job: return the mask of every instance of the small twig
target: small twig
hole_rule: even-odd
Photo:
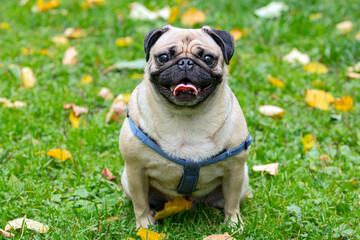
[[[112,223],[109,223],[107,229],[105,237],[105,240],[106,240],[107,237],[109,232],[110,224]]]
[[[101,223],[100,225],[101,216],[99,216],[98,223],[98,230],[100,233],[101,229]]]
[[[29,240],[33,240],[34,233],[31,234],[31,239]]]
[[[310,168],[310,166],[308,169],[310,172],[312,176],[316,183],[318,183],[318,182],[314,174]]]

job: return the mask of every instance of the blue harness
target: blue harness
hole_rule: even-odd
[[[196,187],[199,176],[199,172],[201,167],[213,164],[234,156],[238,154],[244,150],[247,150],[251,143],[252,139],[250,135],[247,138],[240,146],[234,149],[229,150],[225,150],[221,153],[216,156],[200,162],[195,162],[191,160],[186,159],[186,160],[178,158],[173,157],[164,152],[157,144],[146,135],[143,131],[138,128],[129,115],[127,109],[127,115],[129,122],[130,127],[134,135],[150,148],[162,156],[171,161],[177,164],[184,166],[184,172],[182,176],[179,184],[176,190],[179,194],[189,195],[196,191]]]

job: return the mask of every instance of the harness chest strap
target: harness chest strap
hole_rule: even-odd
[[[238,154],[244,150],[247,150],[250,145],[252,140],[250,135],[248,135],[247,139],[238,147],[230,150],[226,150],[216,156],[201,162],[195,162],[191,160],[186,160],[178,158],[174,158],[166,153],[152,140],[142,131],[138,128],[129,115],[127,109],[127,115],[129,122],[130,128],[135,136],[141,140],[145,144],[150,148],[162,156],[175,163],[184,166],[184,172],[182,176],[179,184],[176,190],[178,194],[184,194],[189,195],[195,191],[196,191],[196,187],[199,176],[200,167],[205,166],[222,161],[226,159],[234,156]]]

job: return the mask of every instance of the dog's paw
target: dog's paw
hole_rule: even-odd
[[[225,218],[225,223],[231,228],[233,232],[238,230],[243,231],[244,225],[243,221],[240,215],[241,214],[234,214],[230,215],[226,215]]]
[[[137,229],[142,228],[148,228],[149,225],[154,225],[155,223],[155,221],[151,213],[148,214],[137,219],[136,223],[136,227]]]

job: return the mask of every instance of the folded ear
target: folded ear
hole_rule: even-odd
[[[171,25],[165,25],[165,26],[161,28],[157,28],[150,31],[145,38],[144,43],[144,48],[146,55],[146,61],[148,61],[150,56],[150,51],[152,47],[161,36],[162,35],[171,28]]]
[[[234,51],[234,39],[233,35],[228,32],[221,30],[214,29],[208,26],[204,26],[202,29],[213,38],[215,42],[219,45],[222,51],[226,64],[229,64],[229,62],[233,55]]]

